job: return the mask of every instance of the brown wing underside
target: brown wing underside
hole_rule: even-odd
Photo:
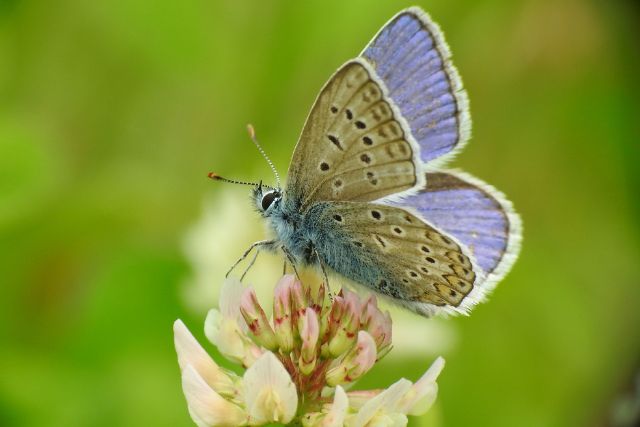
[[[337,235],[348,236],[352,257],[360,258],[369,260],[370,266],[380,271],[379,275],[371,278],[371,283],[361,283],[378,292],[399,300],[432,304],[438,306],[449,306],[458,307],[473,288],[476,277],[472,263],[461,247],[452,239],[434,228],[412,213],[401,208],[371,203],[335,202],[323,212],[325,224],[331,221],[331,228],[337,228]],[[358,277],[358,271],[337,271],[350,278]]]
[[[288,176],[287,194],[301,201],[302,209],[317,201],[345,200],[358,201],[370,201],[411,188],[416,184],[415,146],[409,142],[410,133],[397,117],[391,101],[385,97],[382,85],[369,67],[359,60],[352,60],[340,68],[321,91],[311,111],[293,155]]]

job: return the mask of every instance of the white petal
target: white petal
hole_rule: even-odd
[[[221,312],[215,309],[210,309],[206,317],[205,324],[205,336],[226,356],[235,359],[241,360],[244,353],[244,346],[240,330],[235,319],[230,319],[222,315]]]
[[[246,288],[236,277],[230,277],[225,279],[220,292],[220,299],[219,306],[222,316],[240,320],[241,316],[239,309],[241,298]]]
[[[211,427],[215,426],[226,427],[232,427],[246,424],[247,416],[245,412],[238,406],[226,400],[213,390],[191,365],[186,365],[183,371],[182,380],[182,386],[193,421],[200,427]]]
[[[392,413],[388,415],[389,423],[388,425],[394,427],[403,427],[407,426],[408,422],[408,420],[407,416],[401,413]]]
[[[379,394],[385,390],[383,389],[376,389],[372,390],[363,390],[349,391],[347,394],[349,402],[349,406],[354,409],[358,410],[371,399]]]
[[[403,378],[385,390],[364,404],[355,416],[349,420],[349,427],[364,427],[374,420],[382,416],[396,412],[395,408],[400,400],[412,386],[411,382]]]
[[[401,413],[393,412],[389,413],[382,411],[377,413],[367,422],[366,427],[405,427],[408,423],[408,419],[406,415]],[[354,415],[348,417],[346,421],[345,426],[351,427],[353,424]]]
[[[333,402],[330,409],[326,415],[322,420],[320,424],[321,427],[343,427],[348,405],[348,398],[344,390],[341,386],[337,386],[335,392]]]
[[[184,370],[187,365],[191,365],[206,382],[211,387],[219,393],[228,394],[232,394],[236,391],[232,380],[213,360],[202,347],[181,320],[174,321],[174,340],[180,368]]]
[[[222,354],[230,360],[241,364],[246,367],[250,366],[261,353],[259,349],[240,327],[236,319],[223,316],[219,310],[211,309],[208,313],[205,322],[205,334],[211,343],[215,345]]]
[[[251,424],[263,424],[271,422],[277,422],[285,424],[291,421],[296,412],[298,399],[296,389],[289,374],[282,364],[273,353],[267,351],[245,372],[244,379],[245,400]]]
[[[398,411],[411,415],[421,415],[427,412],[433,404],[437,396],[438,388],[436,380],[443,368],[445,363],[443,358],[439,356],[421,378],[415,383],[398,404]]]

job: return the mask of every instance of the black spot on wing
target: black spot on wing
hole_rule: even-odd
[[[332,142],[339,150],[344,151],[344,149],[339,139],[334,135],[328,134],[327,137],[331,143]]]

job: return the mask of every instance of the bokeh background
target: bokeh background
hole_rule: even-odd
[[[0,13],[0,426],[190,426],[172,343],[172,321],[180,316],[201,340],[205,309],[212,306],[228,260],[240,253],[261,230],[242,187],[225,188],[204,178],[211,168],[232,177],[270,179],[270,172],[246,136],[245,123],[253,122],[266,149],[283,172],[310,105],[326,79],[341,63],[357,54],[385,21],[401,8],[417,2],[443,27],[471,99],[474,139],[454,163],[506,192],[522,215],[526,229],[521,259],[487,304],[478,307],[471,317],[437,321],[444,333],[434,333],[430,321],[412,316],[413,340],[429,342],[447,358],[437,405],[425,418],[412,420],[412,425],[455,426],[614,426],[631,404],[620,397],[631,391],[640,367],[640,79],[640,9],[636,1],[558,0],[304,1],[221,1],[115,0],[109,2],[1,0]],[[361,385],[382,388],[402,375],[415,380],[436,355],[402,349],[402,341]],[[275,281],[264,277],[255,284],[269,290]]]

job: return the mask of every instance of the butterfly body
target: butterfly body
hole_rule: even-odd
[[[355,239],[336,225],[336,218],[343,219],[339,214],[333,213],[332,204],[327,202],[314,203],[303,214],[299,210],[296,200],[289,201],[284,193],[264,214],[274,239],[269,244],[270,250],[282,249],[291,256],[296,264],[316,267],[320,269],[326,267],[342,276],[364,285],[377,292],[391,296],[400,297],[399,288],[383,287],[378,286],[384,277],[384,272],[376,262],[375,254],[369,252]],[[351,208],[358,209],[359,205]]]
[[[316,99],[294,151],[285,189],[259,186],[253,191],[256,207],[268,224],[274,239],[261,243],[273,250],[282,250],[293,264],[317,266],[328,269],[422,315],[466,313],[504,277],[517,257],[521,232],[520,221],[506,198],[492,187],[466,174],[438,168],[467,142],[470,126],[467,98],[456,70],[451,63],[449,50],[437,25],[419,8],[409,8],[392,18],[358,57],[347,62],[331,77]]]

